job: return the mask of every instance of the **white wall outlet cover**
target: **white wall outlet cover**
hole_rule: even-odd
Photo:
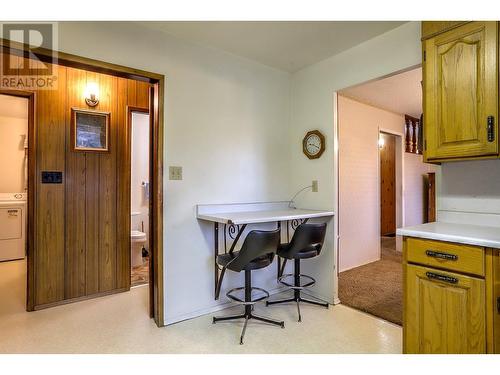
[[[318,192],[318,182],[317,180],[313,180],[312,183],[312,192]]]
[[[169,179],[172,180],[182,180],[182,167],[178,166],[169,166]]]

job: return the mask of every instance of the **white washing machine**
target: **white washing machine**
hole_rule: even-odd
[[[26,239],[27,193],[0,193],[0,262],[5,261],[19,259],[23,259],[26,254]]]

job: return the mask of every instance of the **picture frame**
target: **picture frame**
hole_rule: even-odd
[[[103,112],[85,109],[71,108],[71,127],[73,151],[90,152],[109,152],[109,136],[110,112]]]

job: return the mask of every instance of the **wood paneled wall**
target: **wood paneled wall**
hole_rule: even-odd
[[[35,187],[34,242],[29,250],[30,264],[34,269],[34,277],[30,289],[34,309],[41,308],[70,301],[130,289],[130,136],[127,111],[129,107],[149,108],[149,84],[143,82],[61,66],[54,66],[58,82],[56,90],[39,90],[35,92],[35,155],[29,155],[36,158],[36,176]],[[100,91],[99,104],[91,110],[110,112],[109,144],[110,153],[75,152],[72,148],[71,129],[71,108],[90,109],[86,104],[83,95],[87,82],[97,82]],[[41,184],[41,171],[63,171],[63,184]]]

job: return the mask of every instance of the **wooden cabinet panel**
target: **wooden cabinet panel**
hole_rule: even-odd
[[[436,35],[437,34],[447,31],[462,25],[470,21],[423,21],[421,27],[421,33],[422,39],[426,39]]]
[[[407,238],[407,258],[409,262],[417,263],[437,268],[446,269],[452,271],[461,272],[483,276],[485,275],[485,266],[484,249],[480,247],[468,245],[414,238]]]
[[[424,41],[424,94],[425,142],[424,153],[427,160],[453,159],[471,157],[480,157],[498,154],[498,81],[497,77],[498,49],[497,22],[471,22]],[[488,138],[488,116],[494,117],[494,140]]]
[[[486,353],[485,315],[485,281],[481,279],[458,274],[405,263],[406,285],[405,296],[404,343],[405,353]]]

